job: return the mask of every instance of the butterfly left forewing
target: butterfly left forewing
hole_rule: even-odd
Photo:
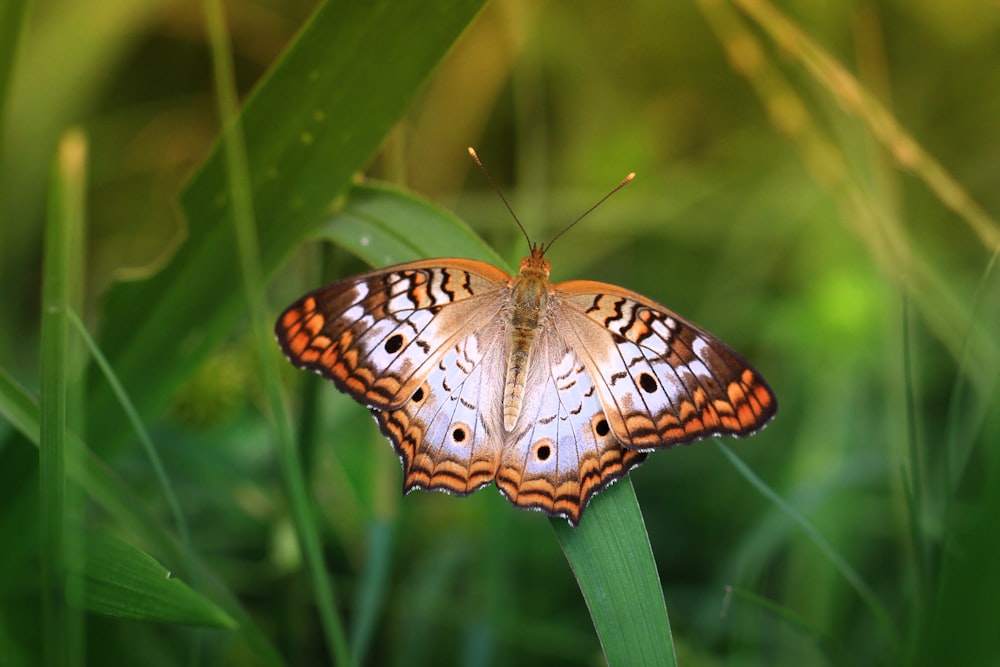
[[[560,322],[566,336],[585,352],[580,356],[596,380],[596,386],[615,434],[627,447],[646,450],[670,446],[712,435],[748,436],[763,427],[776,412],[777,401],[764,379],[741,357],[714,336],[662,306],[634,292],[606,284],[589,281],[572,281],[556,285]]]
[[[315,371],[334,382],[339,388],[367,406],[385,409],[398,405],[415,392],[436,361],[460,335],[466,322],[493,318],[502,304],[502,291],[510,277],[503,271],[485,263],[458,259],[440,259],[403,264],[349,278],[326,286],[304,296],[284,311],[276,323],[276,336],[286,355],[298,367]]]

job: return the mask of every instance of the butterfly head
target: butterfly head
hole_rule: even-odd
[[[531,254],[521,260],[519,268],[520,275],[537,275],[547,280],[550,274],[551,268],[551,263],[543,256],[547,246],[543,246],[536,244],[532,244],[531,250]]]

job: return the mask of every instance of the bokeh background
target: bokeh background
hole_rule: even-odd
[[[558,241],[550,253],[554,280],[585,278],[616,283],[649,296],[709,329],[753,362],[779,395],[779,416],[760,436],[728,444],[755,474],[745,475],[711,442],[655,454],[631,476],[646,521],[681,665],[974,664],[997,659],[999,462],[996,382],[1000,364],[1000,283],[993,263],[999,244],[1000,7],[987,1],[834,3],[725,0],[620,3],[499,1],[486,3],[436,67],[373,155],[350,170],[408,189],[463,219],[511,264],[525,252],[524,238],[464,150],[473,144],[534,240],[549,239],[633,170],[638,177]],[[57,142],[73,126],[87,138],[86,229],[82,318],[108,358],[181,307],[142,287],[167,274],[198,232],[177,196],[219,138],[220,119],[204,6],[179,0],[88,2],[5,2],[1,25],[0,369],[32,395],[38,396],[43,234]],[[301,454],[318,515],[323,553],[352,649],[367,664],[595,665],[604,658],[587,609],[547,519],[513,509],[491,488],[463,500],[424,492],[401,498],[399,464],[363,407],[283,363],[282,376],[300,430],[310,430]],[[233,631],[88,614],[69,658],[99,664],[317,664],[330,660],[295,530],[246,307],[236,302],[224,330],[194,341],[187,330],[159,332],[176,342],[147,361],[178,368],[169,382],[144,384],[135,357],[124,390],[135,396],[189,527],[192,548],[211,580],[208,598],[244,609],[268,650]],[[13,402],[4,396],[0,438],[0,665],[35,664],[46,641],[39,600],[38,453],[12,417]],[[237,92],[245,100],[317,9],[313,2],[226,2]],[[80,418],[86,444],[164,531],[175,532],[168,500],[123,411],[89,407]],[[321,215],[266,269],[269,318],[307,289],[366,265],[334,244]],[[177,571],[184,568],[83,491],[77,508],[87,529],[111,533]],[[360,66],[382,55],[361,38],[341,46]],[[371,115],[369,99],[340,99],[340,114]],[[215,280],[240,284],[234,247]],[[97,395],[107,383],[90,364],[86,384]],[[343,188],[325,194],[332,217],[343,203]],[[446,18],[430,6],[418,32]],[[256,131],[281,133],[282,117]],[[761,487],[788,501],[791,513]],[[309,186],[323,192],[323,173]]]

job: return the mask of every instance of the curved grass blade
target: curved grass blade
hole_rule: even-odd
[[[85,583],[85,605],[88,610],[119,618],[235,629],[238,623],[219,607],[187,586],[182,580],[172,577],[170,572],[148,554],[112,536],[101,533],[90,533],[85,538],[85,567],[82,573]]]
[[[118,399],[148,459],[155,476],[163,491],[165,501],[174,520],[184,553],[186,566],[192,575],[195,571],[193,563],[194,558],[187,522],[168,474],[151,436],[106,359],[75,311],[69,311],[69,321],[86,346],[91,357],[99,367],[105,379]]]
[[[162,526],[156,517],[131,491],[125,483],[73,434],[68,433],[69,445],[76,454],[66,460],[67,477],[80,485],[89,497],[119,525],[143,542],[173,560],[180,562],[185,558],[184,549]],[[192,576],[205,583],[206,587],[224,606],[226,612],[237,621],[241,638],[260,664],[278,667],[285,664],[277,650],[264,633],[221,581],[196,560],[198,571]],[[40,413],[38,401],[0,368],[0,415],[5,419],[32,444],[39,447]]]
[[[874,592],[862,578],[804,516],[782,498],[762,480],[734,453],[718,438],[713,438],[717,447],[736,469],[749,483],[793,521],[800,526],[805,533],[865,603],[874,617],[895,655],[899,656],[900,644],[899,637],[888,613]]]

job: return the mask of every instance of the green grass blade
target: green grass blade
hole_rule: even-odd
[[[100,369],[104,378],[116,396],[148,458],[156,478],[162,487],[165,499],[176,524],[179,537],[184,550],[189,573],[194,571],[192,550],[188,525],[163,463],[148,431],[145,427],[138,412],[121,385],[107,360],[75,312],[68,313],[70,323],[85,344],[89,353]]]
[[[362,571],[355,604],[355,618],[352,625],[351,640],[352,658],[355,664],[364,665],[373,640],[376,636],[377,622],[385,603],[385,597],[392,571],[392,550],[395,540],[395,528],[392,523],[380,517],[369,526],[365,565]]]
[[[263,381],[278,436],[279,458],[299,541],[306,562],[328,649],[338,665],[352,664],[344,629],[334,601],[332,583],[324,565],[321,543],[288,411],[280,393],[276,355],[273,348],[271,326],[267,319],[264,301],[265,286],[260,264],[260,257],[248,171],[246,149],[237,113],[237,98],[228,31],[219,0],[207,0],[206,5],[212,49],[218,102],[226,131],[223,145],[228,179],[228,195],[231,202],[246,303],[250,312],[251,327],[263,376]]]
[[[992,401],[1000,376],[1000,369],[994,369],[988,390],[980,395],[969,391],[963,380],[971,374],[967,369],[970,363],[969,348],[973,328],[987,328],[985,318],[990,306],[995,307],[996,298],[1000,291],[994,284],[997,274],[997,268],[1000,248],[991,255],[984,269],[976,288],[972,302],[970,330],[964,341],[959,359],[958,370],[950,394],[947,423],[948,436],[947,454],[943,460],[946,470],[947,488],[952,492],[945,495],[945,516],[950,512],[950,505],[962,479],[967,471],[978,437],[985,425],[993,405]]]
[[[67,459],[66,470],[68,477],[81,486],[87,496],[111,517],[113,521],[145,544],[175,561],[182,562],[185,557],[182,547],[162,527],[155,516],[131,491],[121,478],[101,461],[71,432],[68,436],[71,449],[78,454]],[[192,576],[205,583],[214,596],[225,603],[225,609],[238,623],[241,636],[247,647],[262,665],[281,666],[284,662],[274,646],[224,584],[202,565],[196,562],[198,571]],[[0,414],[32,444],[39,446],[40,414],[39,403],[4,371],[0,369]]]
[[[606,658],[610,667],[634,665],[676,665],[676,659],[668,617],[661,586],[642,516],[630,479],[626,477],[594,498],[576,529],[563,520],[552,519],[553,527],[585,598]]]
[[[172,577],[170,572],[148,554],[112,536],[101,533],[90,533],[86,539],[85,569],[79,574],[84,577],[86,585],[85,603],[87,610],[119,618],[235,629],[238,623],[219,607],[194,591],[179,579]]]
[[[333,199],[347,187],[353,174],[363,168],[406,108],[418,88],[482,5],[482,0],[442,0],[431,7],[418,0],[377,0],[365,3],[327,2],[321,5],[245,103],[239,119],[245,135],[250,185],[265,277],[317,225]],[[189,239],[163,272],[143,283],[118,286],[108,298],[102,346],[142,414],[163,406],[194,366],[230,331],[244,306],[239,290],[236,246],[222,150],[217,146],[180,195],[180,204],[189,226]],[[122,432],[114,420],[99,420],[114,410],[114,398],[103,387],[95,387],[91,403],[96,442],[118,442]]]
[[[60,144],[53,173],[45,235],[41,344],[40,426],[39,431],[41,559],[43,661],[50,665],[75,664],[82,652],[82,621],[72,599],[74,590],[79,591],[78,581],[68,570],[70,559],[66,549],[77,541],[71,530],[79,527],[67,518],[67,490],[66,461],[70,457],[68,444],[70,392],[80,388],[72,379],[68,315],[72,302],[80,295],[82,239],[85,181],[86,141],[77,131],[66,134]]]
[[[872,613],[894,654],[898,656],[900,644],[898,635],[887,611],[874,592],[860,576],[807,519],[788,503],[762,480],[734,453],[720,439],[714,438],[715,443],[721,452],[744,478],[759,492],[799,526],[820,551],[855,591]]]

